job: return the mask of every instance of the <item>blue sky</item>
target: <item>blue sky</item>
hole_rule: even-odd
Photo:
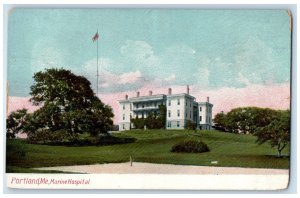
[[[289,16],[285,10],[226,10],[136,9],[15,9],[10,13],[8,27],[8,66],[9,96],[28,96],[33,82],[32,77],[34,73],[51,67],[71,69],[76,74],[87,76],[95,89],[96,75],[96,44],[91,41],[98,28],[100,37],[99,42],[99,62],[100,78],[99,87],[100,93],[111,93],[136,90],[148,84],[153,84],[158,86],[180,85],[194,85],[204,89],[212,90],[224,87],[242,88],[252,84],[262,85],[267,84],[279,84],[290,83],[290,41]]]

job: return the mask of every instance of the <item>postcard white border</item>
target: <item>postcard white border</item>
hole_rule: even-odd
[[[297,71],[297,42],[297,16],[296,7],[292,5],[286,5],[287,3],[291,3],[295,4],[298,2],[296,0],[278,1],[279,5],[265,4],[268,3],[275,3],[277,2],[264,0],[262,1],[257,0],[253,1],[247,1],[243,2],[237,1],[226,1],[227,5],[223,4],[225,2],[220,0],[214,1],[207,1],[202,2],[208,4],[204,5],[198,5],[196,7],[207,8],[211,7],[220,9],[223,8],[233,8],[238,9],[247,7],[248,8],[258,9],[265,8],[288,8],[294,11],[293,15],[294,19],[293,24],[294,29],[293,36],[293,58],[292,89],[293,93],[292,98],[293,101],[292,106],[292,115],[293,119],[292,130],[292,136],[293,136],[291,144],[293,148],[291,155],[291,173],[289,189],[292,188],[292,192],[287,193],[296,193],[297,183],[297,175],[300,175],[297,171],[297,165],[298,160],[296,157],[298,148],[296,144],[297,140],[300,141],[298,136],[296,135],[297,129],[297,113],[299,112],[299,108],[297,105],[297,85],[299,82],[296,77],[299,76],[299,71]],[[1,55],[1,59],[5,66],[0,71],[4,79],[2,80],[3,84],[0,87],[1,96],[0,98],[4,101],[2,106],[5,107],[5,84],[6,74],[5,59],[3,59],[5,52],[5,35],[5,27],[3,30],[4,36],[0,39],[2,44],[0,48],[4,53]],[[183,3],[186,5],[183,7],[190,7],[187,3],[195,4],[199,2],[195,1],[187,1],[181,2],[175,0],[163,2],[159,1],[145,2],[146,4],[152,3],[156,3],[157,5],[152,5],[148,7],[161,7],[157,4],[165,3],[176,3],[178,4]],[[46,5],[46,7],[73,7],[75,6],[71,4],[67,5],[58,5],[60,4],[70,3],[74,3],[74,1],[61,0],[55,0],[51,1],[47,1],[46,3],[52,3],[58,4],[56,6]],[[107,7],[119,7],[121,5],[112,5],[118,3],[125,3],[125,1],[118,1],[113,0],[111,1],[103,2],[110,5],[101,5]],[[13,176],[11,174],[4,174],[1,187],[4,187],[4,192],[7,191],[8,186],[6,182],[7,177]],[[14,4],[25,3],[24,0],[20,2],[15,0],[4,0],[2,4]],[[84,5],[76,5],[75,7],[87,7],[83,4],[92,3],[99,3],[95,0],[87,0],[83,2],[78,2]],[[2,108],[1,111],[3,117],[0,122],[3,129],[5,125],[5,108]],[[33,0],[29,1],[26,1],[26,3],[41,4],[45,3],[37,0]],[[3,173],[5,173],[4,160],[5,155],[1,159],[2,163],[1,164]],[[126,3],[137,4],[141,2],[137,1],[129,1]],[[0,26],[3,28],[6,22],[3,20],[1,20],[2,25]],[[5,13],[5,7],[1,7],[1,13]],[[258,4],[256,5],[242,5],[248,3],[254,3]],[[5,143],[2,147],[2,154],[5,150]],[[164,7],[174,7],[174,5],[164,5]],[[120,7],[127,7],[132,7],[124,4]],[[27,7],[36,7],[36,5],[27,5]],[[5,133],[4,132],[2,137],[4,142],[5,138]],[[50,176],[47,174],[41,174],[44,176]],[[229,5],[235,3],[240,5]],[[72,176],[74,174],[68,174],[68,176]],[[76,173],[74,176],[79,177]],[[139,7],[147,7],[143,5]],[[165,175],[159,177],[166,177]],[[171,188],[174,189],[180,189],[178,188]],[[87,175],[90,176],[95,176],[93,175]],[[181,7],[180,5],[177,7]]]
[[[143,189],[149,189],[160,190],[164,189],[173,190],[281,190],[287,187],[289,180],[289,174],[263,175],[186,175],[175,175],[143,174],[62,174],[11,174],[6,174],[6,180],[8,188],[39,189],[136,189],[134,190]]]

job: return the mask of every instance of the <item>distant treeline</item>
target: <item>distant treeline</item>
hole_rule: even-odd
[[[278,156],[281,156],[281,152],[286,146],[290,141],[290,110],[276,110],[267,108],[249,107],[245,107],[241,108],[236,108],[227,113],[226,114],[222,112],[217,114],[214,119],[214,124],[216,129],[221,131],[233,133],[237,133],[250,134],[257,136],[257,143],[261,144],[267,142],[271,144],[271,146],[277,148],[278,152]]]
[[[216,114],[213,120],[216,129],[221,131],[235,133],[254,134],[257,129],[261,127],[264,127],[268,125],[273,121],[281,116],[282,113],[287,114],[288,117],[291,111],[287,110],[276,110],[268,108],[250,107],[243,107],[239,108],[236,108],[225,114],[223,112]]]

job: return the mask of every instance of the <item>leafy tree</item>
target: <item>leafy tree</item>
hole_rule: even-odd
[[[217,114],[216,113],[214,120],[213,118],[214,126],[217,130],[226,131],[226,115],[222,112]]]
[[[27,114],[27,109],[23,109],[25,108],[21,109],[11,113],[6,120],[6,125],[7,130],[6,135],[8,139],[15,138],[17,133],[23,132],[24,127],[25,123],[25,118]]]
[[[166,106],[164,105],[160,105],[159,107],[160,111],[159,115],[154,114],[153,112],[149,113],[147,117],[145,118],[132,118],[131,121],[136,129],[144,129],[144,125],[145,126],[149,129],[160,129],[165,128],[166,120]]]
[[[257,136],[257,143],[262,144],[268,141],[273,149],[275,146],[278,152],[278,157],[281,157],[281,153],[283,149],[287,146],[290,140],[290,111],[279,111],[279,115],[275,118],[267,125],[256,129],[255,136]]]
[[[267,108],[251,107],[242,107],[240,108],[236,108],[225,114],[220,113],[215,116],[214,121],[216,128],[224,131],[228,131],[234,133],[236,133],[253,134],[257,128],[258,127],[266,126],[267,125],[277,116],[278,112],[278,111],[271,109]]]
[[[23,127],[24,130],[23,131],[28,135],[36,133],[39,130],[46,128],[48,128],[50,120],[48,116],[48,112],[40,109],[39,109],[32,113],[28,113],[25,118],[26,121]]]
[[[158,127],[157,124],[157,120],[155,115],[153,114],[155,113],[150,112],[152,113],[149,113],[147,117],[145,119],[145,124],[148,130],[149,129],[154,129]]]
[[[160,116],[159,114],[158,118],[160,123],[160,127],[158,128],[166,128],[166,123],[167,113],[167,109],[166,105],[159,105]]]
[[[30,101],[35,105],[41,106],[42,107],[27,117],[28,123],[25,127],[27,132],[33,134],[40,130],[48,130],[52,133],[56,131],[67,131],[70,135],[74,137],[74,134],[78,134],[87,132],[92,136],[96,136],[100,133],[105,133],[112,128],[113,124],[112,117],[114,116],[110,106],[104,104],[96,97],[91,88],[90,83],[85,77],[74,75],[71,71],[62,69],[46,69],[46,71],[34,74],[34,83],[31,87],[31,97]]]
[[[133,122],[134,128],[139,129],[144,129],[145,123],[145,119],[143,118],[132,118],[131,120],[132,124]]]

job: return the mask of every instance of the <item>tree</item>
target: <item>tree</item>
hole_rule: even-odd
[[[28,133],[33,133],[47,129],[51,132],[60,131],[66,131],[71,135],[87,132],[92,136],[96,136],[100,133],[105,133],[112,128],[113,124],[112,118],[114,115],[110,106],[106,105],[96,96],[91,88],[91,84],[85,77],[74,75],[71,71],[62,69],[47,69],[43,72],[35,73],[33,77],[35,81],[31,88],[31,97],[30,101],[35,105],[41,106],[42,107],[32,114],[28,116],[28,123],[25,128]]]
[[[290,140],[290,111],[286,110],[288,111],[279,111],[278,116],[271,122],[267,125],[266,126],[257,128],[256,133],[255,131],[255,136],[257,136],[257,142],[258,144],[262,144],[266,142],[269,142],[272,148],[276,147],[278,152],[278,157],[281,157],[281,153],[284,148],[286,147]]]
[[[145,123],[145,118],[141,118],[135,117],[137,118],[132,118],[131,121],[133,124],[135,129],[144,129]]]
[[[217,130],[226,131],[226,115],[222,112],[217,114],[216,113],[214,120],[213,118],[214,126]]]
[[[146,118],[145,117],[145,122],[144,124],[146,125],[147,129],[153,129],[158,128],[157,118],[156,117],[153,112],[150,112]]]
[[[167,110],[167,109],[166,105],[159,105],[159,109],[160,113],[158,117],[160,123],[160,127],[158,128],[164,128],[165,130],[166,126]]]
[[[230,132],[235,133],[254,134],[255,130],[259,127],[262,127],[267,125],[277,116],[278,112],[279,111],[267,108],[251,107],[239,107],[241,108],[236,108],[231,110],[231,111],[226,114],[221,113],[216,115],[214,119],[214,122],[217,129],[221,129],[221,130]]]
[[[141,118],[135,117],[137,118],[131,118],[131,121],[136,129],[144,129],[145,125],[148,129],[161,129],[165,128],[166,120],[166,106],[164,105],[159,105],[159,115],[155,114],[157,113],[150,112],[146,118]]]
[[[11,113],[6,120],[6,125],[7,130],[6,134],[7,138],[11,139],[16,137],[16,134],[19,133],[23,132],[24,127],[25,123],[25,118],[27,114],[27,109],[23,109],[25,108],[21,109]]]

